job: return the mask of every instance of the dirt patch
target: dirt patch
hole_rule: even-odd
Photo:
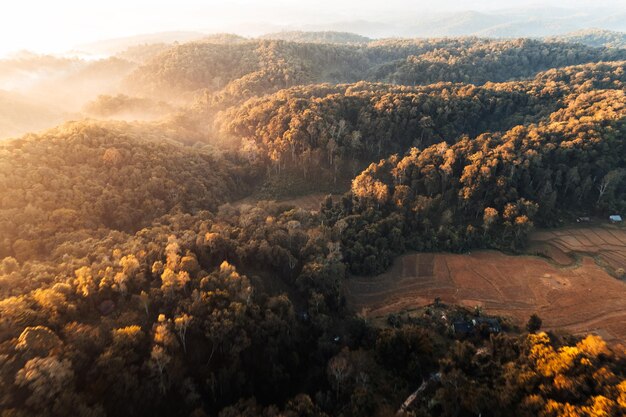
[[[613,268],[626,266],[626,232],[619,229],[572,229],[567,231],[541,232],[531,238],[545,246],[548,260],[535,256],[510,256],[494,251],[479,251],[464,255],[439,253],[433,254],[410,254],[398,257],[389,272],[373,277],[353,277],[346,282],[348,305],[372,318],[426,306],[439,296],[444,302],[473,307],[479,305],[489,314],[509,317],[519,325],[523,325],[531,314],[536,313],[543,319],[544,329],[563,330],[576,334],[596,333],[610,341],[626,342],[626,283],[611,276],[600,263],[605,262]]]
[[[550,274],[546,273],[542,278],[543,284],[547,287],[549,287],[555,290],[563,289],[563,288],[572,286],[569,279],[562,276],[554,276]]]
[[[539,242],[535,241],[530,243],[526,251],[529,254],[543,257],[555,263],[560,266],[569,266],[574,264],[576,260],[573,253],[569,251],[567,252],[556,246],[545,242]]]

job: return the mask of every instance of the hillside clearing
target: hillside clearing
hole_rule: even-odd
[[[607,340],[626,342],[626,284],[610,275],[603,267],[605,262],[612,269],[623,267],[626,255],[626,231],[615,228],[589,228],[537,232],[531,238],[531,243],[543,245],[543,255],[551,257],[551,261],[534,256],[511,256],[495,251],[477,251],[466,254],[430,253],[407,254],[397,258],[390,270],[383,274],[372,277],[353,277],[347,281],[347,300],[353,309],[370,317],[378,317],[426,306],[439,296],[443,302],[463,305],[469,307],[480,306],[490,314],[506,316],[521,325],[535,312],[543,319],[544,329],[565,330],[576,334],[597,333]]]

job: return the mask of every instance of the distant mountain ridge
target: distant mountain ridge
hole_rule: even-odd
[[[467,10],[448,12],[407,11],[372,15],[354,14],[355,18],[346,18],[335,20],[324,19],[307,23],[297,23],[297,19],[280,24],[258,22],[225,24],[218,27],[208,27],[204,30],[184,31],[186,30],[143,34],[88,43],[77,46],[75,50],[100,55],[111,55],[118,54],[129,48],[142,45],[183,43],[204,40],[219,43],[236,43],[252,39],[277,39],[299,42],[344,44],[349,43],[364,43],[368,40],[393,37],[416,38],[473,36],[499,38],[518,38],[522,37],[541,38],[567,36],[583,31],[585,36],[591,29],[599,31],[626,32],[626,6],[579,8],[542,7],[514,8],[489,11]],[[621,45],[619,38],[612,46]]]
[[[356,19],[348,21],[333,22],[305,26],[299,29],[310,31],[337,31],[352,32],[372,38],[393,37],[479,36],[512,38],[521,37],[540,37],[555,36],[586,29],[591,27],[613,31],[626,31],[626,9],[609,10],[597,9],[592,11],[560,8],[531,8],[527,9],[513,9],[490,12],[483,12],[471,10],[445,13],[415,14],[408,13],[402,20],[398,21]],[[295,28],[288,27],[284,30],[290,30]]]
[[[172,94],[179,96],[203,89],[214,95],[213,100],[228,101],[264,94],[295,85],[325,82],[342,83],[364,80],[408,85],[425,84],[442,81],[482,84],[488,81],[497,82],[533,76],[538,72],[552,68],[591,62],[626,59],[626,51],[597,49],[582,45],[548,42],[526,39],[500,40],[464,37],[460,38],[416,39],[389,39],[354,45],[334,45],[262,40],[255,40],[235,45],[194,42],[173,47],[155,56],[130,74],[124,84],[136,95],[145,95],[161,99]]]

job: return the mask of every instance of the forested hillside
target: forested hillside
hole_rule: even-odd
[[[354,177],[363,165],[397,152],[402,153],[414,146],[421,148],[443,142],[453,144],[465,136],[474,137],[488,131],[505,131],[515,126],[547,120],[553,112],[568,105],[570,100],[582,93],[598,89],[613,89],[623,91],[626,80],[623,62],[609,64],[597,64],[564,68],[541,73],[533,80],[496,84],[490,83],[481,87],[471,85],[442,83],[419,87],[393,86],[385,84],[358,83],[347,85],[320,85],[292,88],[244,103],[218,115],[214,123],[229,143],[235,143],[251,158],[260,158],[273,165],[276,173],[286,169],[292,175],[305,177],[315,175],[320,181],[328,173],[334,182],[338,177]]]
[[[626,414],[626,353],[619,343],[607,343],[598,335],[573,336],[541,329],[541,319],[533,315],[527,324],[490,316],[488,311],[445,304],[440,298],[410,314],[373,319],[347,305],[345,282],[387,270],[396,256],[405,252],[465,251],[486,248],[518,253],[535,227],[559,227],[581,217],[626,213],[626,52],[621,49],[529,40],[444,39],[364,41],[342,34],[281,34],[293,40],[251,40],[227,35],[181,44],[140,45],[115,57],[65,72],[68,61],[52,61],[73,85],[116,84],[82,98],[82,113],[104,120],[83,119],[0,142],[0,416],[216,416],[220,417],[277,416],[444,416],[620,416]],[[341,190],[313,211],[264,199]],[[473,327],[459,332],[457,323]]]
[[[622,212],[626,209],[626,151],[623,139],[626,134],[626,95],[622,89],[581,94],[565,108],[551,114],[548,122],[515,127],[503,133],[486,133],[472,139],[465,138],[450,147],[445,142],[421,149],[413,148],[403,157],[394,156],[371,166],[352,181],[351,204],[339,204],[329,217],[334,219],[336,209],[339,213],[347,260],[355,273],[382,272],[390,263],[393,256],[409,248],[421,251],[444,250],[463,250],[483,246],[514,249],[524,245],[526,236],[535,222],[541,225],[556,225],[567,213]],[[604,155],[590,160],[590,154]]]
[[[473,38],[453,39],[401,40],[383,40],[361,45],[341,45],[296,43],[281,41],[252,41],[239,44],[188,43],[168,50],[158,55],[137,70],[128,80],[134,87],[150,94],[163,94],[170,91],[181,92],[205,89],[212,93],[237,88],[237,97],[243,98],[270,92],[293,85],[326,82],[339,83],[363,80],[387,82],[407,85],[426,84],[442,81],[482,84],[488,81],[496,82],[534,76],[537,72],[552,68],[591,62],[626,59],[625,50],[593,48],[577,44],[523,40],[501,41]]]
[[[119,123],[104,125],[85,122],[67,124],[39,135],[32,135],[0,145],[0,176],[2,184],[2,242],[0,256],[15,256],[19,261],[48,254],[61,244],[76,238],[73,233],[87,230],[110,229],[132,233],[151,224],[153,220],[174,209],[189,213],[201,210],[215,210],[222,203],[243,194],[251,182],[252,172],[238,163],[237,159],[218,158],[201,150],[188,148],[159,136],[154,130]]]
[[[550,38],[547,39],[556,39],[556,40],[583,44],[588,46],[597,47],[622,48],[626,48],[626,33],[614,31],[595,29],[591,29],[587,30],[584,30],[573,32],[556,37]]]
[[[423,87],[394,87],[382,84],[358,83],[353,85],[297,87],[248,102],[218,116],[215,123],[228,138],[241,138],[241,146],[251,158],[262,159],[273,166],[273,172],[278,175],[284,171],[294,176],[318,178],[318,182],[336,182],[338,178],[351,178],[370,161],[376,160],[395,152],[401,152],[413,146],[421,147],[444,141],[453,143],[463,135],[475,135],[490,129],[505,129],[528,120],[535,120],[550,108],[544,97],[531,95],[518,91],[507,91],[463,85],[439,84]]]
[[[366,43],[372,41],[369,38],[355,34],[346,32],[336,32],[332,31],[316,32],[294,31],[284,31],[282,32],[272,33],[260,36],[260,39],[282,40],[296,42],[331,44],[349,44]]]

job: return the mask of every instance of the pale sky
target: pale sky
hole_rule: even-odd
[[[3,0],[0,12],[0,55],[26,48],[39,52],[63,52],[76,45],[103,39],[164,31],[183,30],[196,30],[208,33],[222,31],[246,32],[249,23],[255,22],[279,26],[324,23],[358,19],[374,20],[382,16],[392,16],[396,13],[400,16],[408,11],[432,11],[471,10],[486,11],[501,8],[522,7],[532,5],[574,7],[597,7],[603,5],[623,5],[623,0],[532,0],[375,0],[209,0],[105,0]]]

